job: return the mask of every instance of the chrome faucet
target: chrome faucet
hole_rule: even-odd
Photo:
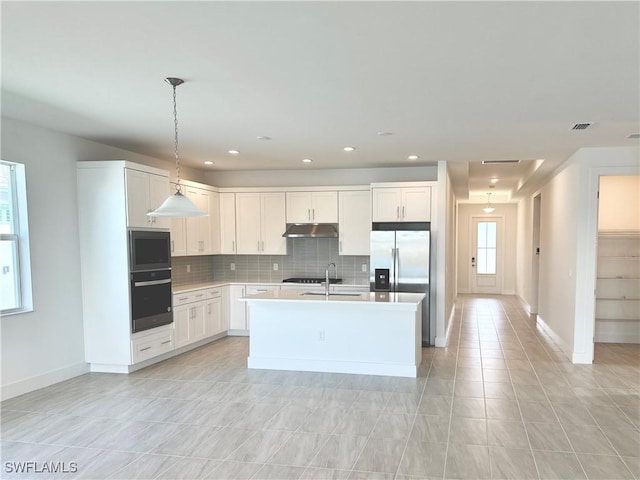
[[[334,262],[332,262],[327,265],[325,272],[325,296],[328,297],[330,293],[330,289],[329,270],[332,265],[334,267],[334,271],[337,274],[336,266]]]

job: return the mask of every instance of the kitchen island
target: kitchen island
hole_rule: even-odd
[[[409,377],[415,377],[422,358],[421,345],[421,304],[425,294],[409,293],[336,293],[326,296],[320,293],[285,289],[243,297],[249,306],[250,328],[250,351],[248,361],[248,368],[364,374]]]

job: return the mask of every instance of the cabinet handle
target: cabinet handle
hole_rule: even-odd
[[[312,220],[315,220],[315,208],[313,208],[312,211]]]
[[[148,350],[152,348],[151,346],[147,347],[146,347],[139,350],[141,352]]]
[[[179,299],[179,301],[183,301],[188,299],[188,297],[179,297],[178,301]]]
[[[339,250],[341,253],[343,248],[342,245],[342,241],[339,241]]]
[[[206,313],[211,314],[211,304],[208,304],[208,312]]]
[[[261,248],[262,250],[260,251],[264,252],[264,241],[262,241],[261,244]]]
[[[174,240],[171,240],[171,251],[173,254],[175,250],[174,247]]]
[[[235,252],[236,249],[235,244],[235,240],[232,240],[232,252]]]
[[[260,252],[260,241],[258,241],[257,244],[257,251]]]
[[[204,296],[204,294],[200,294],[196,295],[196,298],[199,298]]]
[[[308,220],[311,220],[311,209],[308,209]]]
[[[397,219],[400,219],[400,208],[401,207],[397,206]]]
[[[402,217],[404,220],[405,216],[405,206],[403,206],[402,209]]]
[[[172,340],[169,340],[162,342],[161,345],[169,344],[171,341]]]

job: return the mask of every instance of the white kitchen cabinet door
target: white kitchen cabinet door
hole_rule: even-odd
[[[175,349],[186,345],[190,343],[189,333],[190,333],[189,325],[191,314],[192,316],[191,304],[188,304],[174,307],[174,339]]]
[[[282,235],[286,229],[285,206],[285,194],[281,192],[276,192],[272,193],[261,193],[261,210],[260,221],[261,227],[260,254],[277,255],[286,255],[286,239]]]
[[[236,228],[237,246],[236,250],[238,254],[259,254],[261,250],[261,193],[236,193]]]
[[[378,222],[394,222],[401,221],[401,214],[402,192],[400,188],[372,188],[372,220]]]
[[[209,254],[217,254],[221,253],[220,219],[220,195],[216,192],[209,192],[209,207],[208,209],[209,215],[208,219],[209,227],[208,233],[209,237]]]
[[[191,315],[189,321],[189,344],[205,338],[210,335],[207,331],[207,317],[206,313],[207,309],[206,305],[206,301],[202,301],[190,305],[191,309]]]
[[[370,252],[371,210],[371,195],[369,191],[339,191],[339,255],[359,255],[368,256]]]
[[[229,285],[229,310],[230,330],[246,332],[247,331],[246,312],[246,306],[244,301],[238,300],[245,295],[245,285]]]
[[[211,245],[210,215],[201,217],[186,217],[186,224],[187,255],[204,255],[210,253]],[[193,187],[187,187],[185,193],[186,195],[199,209],[209,213],[210,206],[209,202],[211,191]]]
[[[338,192],[334,191],[320,191],[318,192],[286,192],[286,223],[338,223]]]
[[[236,236],[235,193],[228,193],[226,192],[219,195],[220,213],[220,228],[219,232],[220,242],[220,254],[236,254]]]
[[[186,229],[185,218],[181,217],[172,217],[170,222],[171,253],[172,257],[183,256],[187,255],[186,242]]]
[[[206,336],[212,336],[227,330],[223,325],[222,316],[222,299],[219,297],[210,298],[206,301],[205,306],[206,330]]]
[[[402,189],[402,221],[430,221],[431,217],[431,187],[409,187]]]
[[[148,174],[149,182],[149,211],[153,211],[160,207],[169,196],[175,192],[171,191],[168,177],[152,174]],[[148,217],[151,221],[153,228],[166,229],[170,229],[170,219],[167,217]]]
[[[131,227],[154,228],[169,229],[169,221],[167,218],[155,217],[150,217],[146,214],[155,209],[163,203],[169,195],[170,191],[168,177],[149,173],[127,168],[125,169],[126,185],[127,219],[127,226]]]

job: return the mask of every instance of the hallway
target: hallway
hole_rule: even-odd
[[[515,297],[459,296],[448,349],[425,348],[419,379],[374,376],[255,370],[246,369],[247,338],[229,337],[129,375],[88,374],[2,403],[2,444],[3,478],[50,478],[46,475],[8,473],[6,462],[77,462],[77,473],[53,475],[58,478],[364,479],[579,479],[640,479],[640,350],[638,345],[597,345],[596,365],[572,365],[526,314]]]

